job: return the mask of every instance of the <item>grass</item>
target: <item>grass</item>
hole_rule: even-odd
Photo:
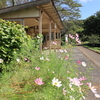
[[[47,50],[44,50],[42,55],[37,50],[35,51],[33,50],[32,52],[32,46],[28,44],[26,48],[25,46],[19,54],[15,54],[15,56],[9,64],[2,64],[3,70],[2,74],[1,72],[0,85],[0,100],[80,100],[84,98],[85,94],[85,92],[81,91],[87,88],[88,88],[86,84],[87,81],[85,80],[78,81],[77,79],[80,79],[81,75],[80,77],[77,73],[79,73],[77,69],[76,70],[77,65],[76,65],[71,57],[71,52],[66,50],[65,47],[61,47],[64,49],[56,50],[56,52],[52,50],[51,53]],[[79,85],[79,83],[83,83],[85,85]],[[69,49],[72,47],[70,46],[69,45],[70,48]],[[39,79],[38,80],[38,81],[35,80]],[[53,80],[56,79],[55,81]],[[77,81],[74,80],[76,79]]]
[[[98,46],[91,46],[88,42],[84,42],[82,45],[87,48],[97,52],[100,53],[100,47]]]

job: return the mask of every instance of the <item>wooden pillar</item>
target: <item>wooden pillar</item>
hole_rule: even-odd
[[[42,21],[43,13],[44,12],[40,11],[40,15],[39,22],[39,34],[42,34]],[[40,49],[40,53],[42,53],[42,40],[41,38]]]
[[[47,47],[47,33],[45,36],[46,45]]]
[[[56,23],[54,23],[54,42],[56,42]],[[56,45],[54,48],[55,52],[56,50]]]
[[[24,26],[25,26],[25,19],[18,19],[20,20],[20,24]],[[18,20],[17,18],[16,20]]]
[[[50,19],[49,26],[49,49],[51,53],[51,21]]]
[[[60,49],[61,47],[61,31],[59,34],[60,38],[59,36],[60,42]]]

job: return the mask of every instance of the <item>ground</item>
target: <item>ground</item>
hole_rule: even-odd
[[[73,50],[74,54],[73,53],[73,57],[76,64],[78,60],[81,61],[82,61],[86,62],[87,66],[85,67],[84,67],[80,64],[78,64],[78,67],[77,67],[81,74],[82,73],[84,75],[86,75],[94,87],[97,89],[99,95],[100,93],[100,76],[99,78],[100,74],[100,69],[87,57],[89,56],[84,55],[84,53],[77,47],[76,46]],[[87,93],[86,100],[96,100],[100,100],[100,98],[98,99],[97,99],[91,91],[90,89],[88,92],[87,90]],[[86,52],[88,51],[83,51]],[[99,54],[98,56],[100,56]],[[93,56],[93,53],[92,54]]]

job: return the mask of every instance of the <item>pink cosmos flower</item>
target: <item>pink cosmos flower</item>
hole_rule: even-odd
[[[82,77],[81,76],[79,80],[82,81],[88,79],[83,76]]]
[[[80,62],[82,61],[77,61],[78,64],[82,63]]]
[[[27,59],[29,58],[24,58],[25,61],[29,60]]]
[[[55,42],[51,42],[55,45],[57,45],[57,43]]]
[[[50,61],[50,59],[48,58],[45,59],[48,61]]]
[[[40,70],[40,67],[35,67],[36,70]]]
[[[48,47],[44,47],[44,49],[48,49]]]
[[[80,40],[78,39],[80,38],[76,37],[76,41]]]
[[[67,56],[65,58],[66,60],[69,59]]]
[[[79,82],[81,81],[77,78],[72,78],[74,79],[70,79],[71,84],[73,84],[77,86],[83,85],[84,84]]]
[[[37,78],[35,81],[35,83],[39,85],[43,85],[44,83],[44,81],[43,83],[41,78]]]
[[[93,87],[91,83],[87,83],[87,84],[93,93],[96,94],[97,92],[95,88],[94,89],[94,85]]]
[[[65,87],[61,90],[63,91],[63,95],[66,95],[67,90],[66,92]]]
[[[76,37],[79,37],[78,33],[77,35],[76,33]]]
[[[69,37],[71,37],[71,34],[69,34]]]
[[[81,44],[81,41],[78,41],[79,44]]]
[[[75,37],[73,36],[70,38],[75,39]]]
[[[68,43],[68,41],[65,42]]]

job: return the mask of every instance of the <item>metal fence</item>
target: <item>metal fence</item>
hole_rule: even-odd
[[[40,1],[38,0],[0,0],[0,9],[1,9],[13,6],[22,4],[35,1]]]

